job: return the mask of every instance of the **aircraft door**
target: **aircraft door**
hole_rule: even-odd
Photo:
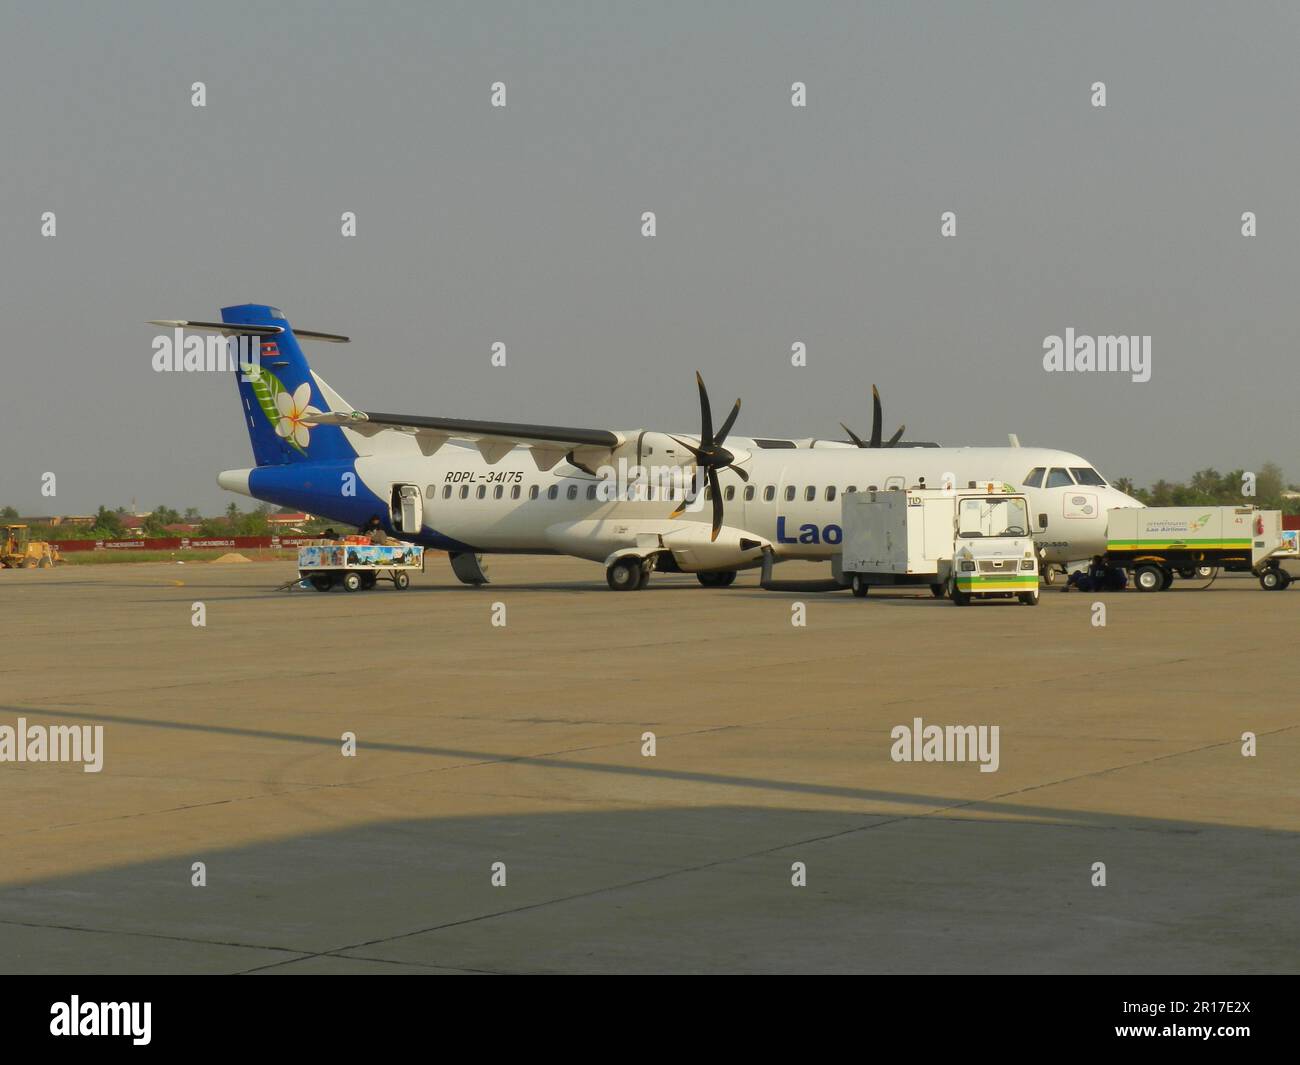
[[[416,534],[421,530],[423,516],[421,492],[419,486],[406,484],[395,486],[394,493],[393,522],[398,531],[409,534]]]

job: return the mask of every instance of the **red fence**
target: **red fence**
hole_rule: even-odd
[[[146,551],[262,548],[293,548],[316,542],[316,538],[306,537],[252,536],[237,536],[224,538],[204,537],[151,538],[121,540],[72,540],[51,542],[62,552],[97,550],[141,550]]]

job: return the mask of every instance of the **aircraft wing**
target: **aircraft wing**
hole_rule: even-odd
[[[463,439],[475,444],[488,462],[496,462],[513,448],[521,446],[529,448],[539,469],[549,469],[567,456],[576,465],[587,469],[587,459],[599,462],[602,455],[621,445],[626,438],[611,430],[451,418],[401,415],[358,411],[327,412],[305,416],[304,422],[338,425],[371,437],[383,431],[396,431],[414,435],[423,454],[432,455],[449,439]]]

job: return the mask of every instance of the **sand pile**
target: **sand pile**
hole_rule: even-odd
[[[211,561],[215,564],[230,563],[247,563],[252,561],[240,553],[234,552],[230,552]]]

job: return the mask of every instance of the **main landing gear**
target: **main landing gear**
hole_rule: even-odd
[[[607,583],[613,591],[630,591],[642,589],[648,583],[651,566],[650,561],[628,556],[617,560],[607,568]]]
[[[614,561],[607,569],[606,575],[609,587],[615,591],[633,591],[642,589],[648,584],[650,576],[655,567],[655,558],[642,559],[634,556],[624,556]],[[695,573],[701,586],[713,588],[724,588],[733,585],[737,575],[736,571],[705,571]]]
[[[696,576],[700,584],[705,587],[728,587],[734,583],[737,575],[736,571],[710,571],[708,572],[698,572]]]

